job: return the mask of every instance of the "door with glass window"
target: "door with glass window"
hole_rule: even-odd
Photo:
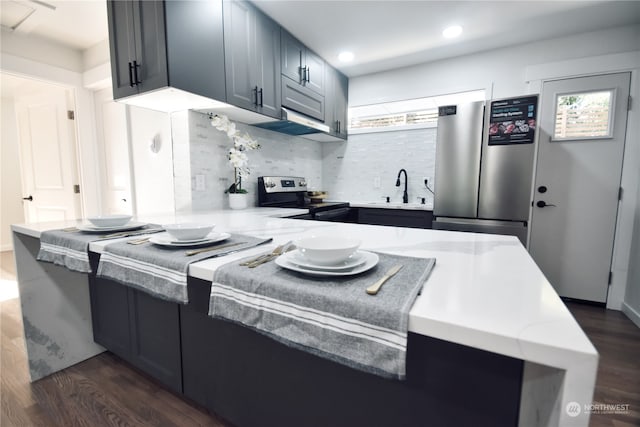
[[[529,246],[530,253],[547,278],[561,296],[599,302],[606,302],[610,273],[619,197],[630,85],[630,73],[612,74],[552,81],[543,84],[541,100],[540,128]]]

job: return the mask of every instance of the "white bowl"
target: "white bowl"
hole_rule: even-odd
[[[132,219],[132,215],[106,215],[102,216],[87,217],[87,220],[97,227],[116,227],[125,225]]]
[[[298,240],[295,244],[302,256],[310,262],[319,265],[333,265],[344,261],[356,252],[362,241],[355,239],[336,236],[313,236]]]
[[[189,223],[178,223],[174,224],[169,224],[163,225],[163,228],[173,237],[178,240],[193,240],[204,239],[211,231],[215,226],[215,224]]]

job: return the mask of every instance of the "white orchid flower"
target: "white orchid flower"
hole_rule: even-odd
[[[250,169],[248,166],[248,160],[247,151],[260,148],[259,143],[248,134],[239,132],[236,127],[235,123],[231,122],[226,115],[217,115],[211,118],[211,125],[218,130],[226,133],[229,138],[233,141],[233,145],[229,150],[228,155],[229,163],[234,169],[234,182],[235,192],[241,192],[241,188],[242,178],[250,174]]]

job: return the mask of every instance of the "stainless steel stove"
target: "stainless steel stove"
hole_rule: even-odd
[[[308,209],[310,213],[296,216],[293,218],[305,219],[348,222],[350,211],[348,202],[328,202],[312,203],[306,198],[307,190],[307,183],[305,177],[275,176],[264,176],[258,178],[258,196],[259,206],[264,207],[275,207]]]

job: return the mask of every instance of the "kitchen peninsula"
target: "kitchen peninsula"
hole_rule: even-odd
[[[182,380],[175,391],[214,410],[238,425],[253,424],[238,413],[255,407],[265,424],[282,422],[282,410],[295,414],[313,409],[336,425],[361,425],[364,412],[379,413],[380,420],[397,410],[396,420],[405,420],[399,412],[420,413],[424,424],[457,419],[457,412],[516,414],[512,422],[503,425],[588,426],[588,414],[568,412],[566,406],[576,401],[580,406],[591,403],[598,361],[598,353],[516,237],[406,228],[321,222],[276,218],[296,214],[295,210],[258,208],[239,212],[222,211],[192,214],[145,217],[136,220],[155,223],[194,221],[215,223],[217,230],[275,239],[272,245],[191,264],[188,271],[189,305],[179,305]],[[436,259],[436,266],[410,311],[407,384],[375,377],[292,349],[238,325],[206,317],[200,308],[217,267],[247,256],[256,255],[285,242],[314,234],[350,235],[362,239],[362,249],[393,254]],[[77,225],[75,221],[57,223],[12,225],[28,355],[33,380],[72,365],[105,350],[93,342],[88,276],[35,260],[41,231]],[[515,406],[505,400],[504,407],[477,408],[490,393],[507,394],[516,384],[518,393],[511,393]],[[202,360],[185,346],[199,339],[211,360]],[[298,420],[300,425],[319,425],[323,422],[306,411]],[[111,240],[90,243],[89,250],[95,258]],[[460,375],[442,379],[430,364]],[[276,371],[256,371],[249,362]],[[429,388],[429,380],[438,381],[438,391]],[[417,383],[411,379],[413,372],[424,375]],[[194,370],[208,368],[214,373]],[[438,362],[435,356],[448,357]],[[505,387],[497,389],[503,379]]]

